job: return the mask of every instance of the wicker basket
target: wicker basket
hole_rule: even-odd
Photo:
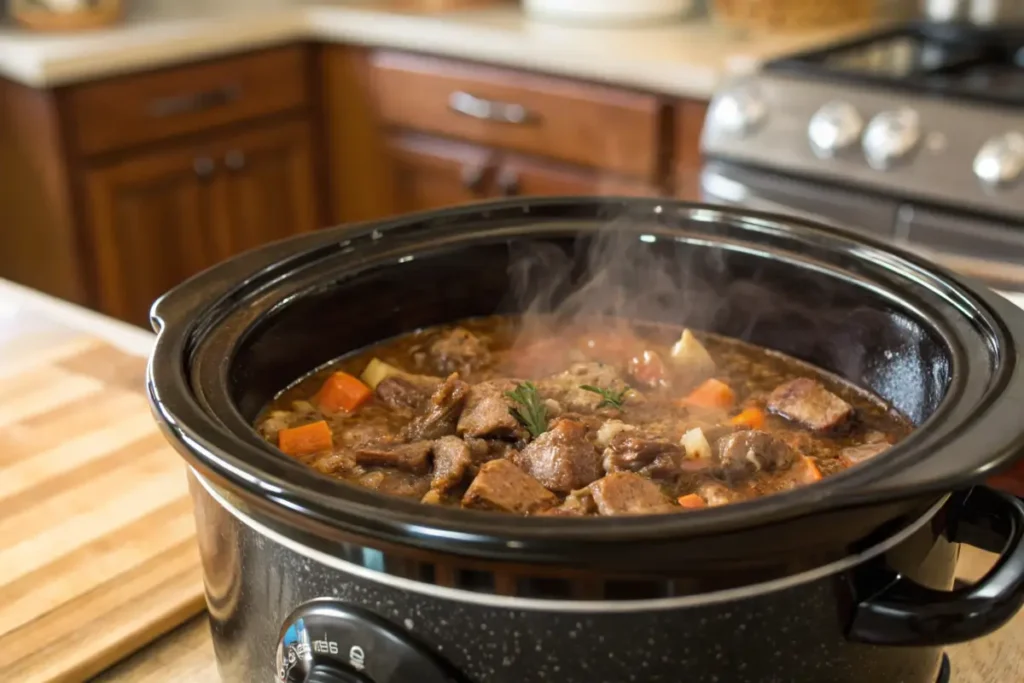
[[[875,17],[878,1],[874,0],[712,0],[711,7],[715,20],[728,27],[738,29],[800,30],[833,26],[867,20]]]
[[[115,23],[122,17],[123,9],[122,0],[84,0],[78,4],[67,0],[50,4],[44,0],[10,0],[10,12],[18,22],[27,28],[39,31],[73,31],[100,28]]]

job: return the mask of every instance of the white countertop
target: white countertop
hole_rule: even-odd
[[[826,43],[854,32],[859,28],[737,38],[714,27],[705,19],[634,28],[573,28],[528,20],[516,4],[431,14],[387,10],[388,0],[337,0],[330,2],[303,0],[135,0],[131,13],[121,25],[97,31],[59,34],[37,34],[10,25],[0,27],[0,74],[29,86],[50,87],[287,42],[305,38],[412,50],[604,82],[683,97],[708,98],[724,78],[755,69],[764,59]]]

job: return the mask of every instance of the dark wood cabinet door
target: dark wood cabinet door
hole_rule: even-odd
[[[493,161],[494,153],[488,148],[409,134],[389,137],[387,145],[395,194],[394,205],[396,212],[403,213],[447,207],[482,200],[495,196],[493,183],[494,169]]]
[[[97,306],[103,312],[130,322],[147,326],[149,308],[156,298],[188,277],[213,264],[217,258],[210,237],[210,184],[217,163],[200,149],[180,148],[137,156],[118,164],[88,171],[85,175],[87,219],[92,236],[94,289]]]
[[[294,121],[251,130],[218,141],[216,145],[217,172],[212,181],[212,232],[217,258],[224,259],[258,246],[292,235],[317,229],[321,224],[319,214],[310,129],[305,121]]]
[[[657,196],[661,191],[651,184],[624,178],[614,175],[527,157],[511,156],[505,158],[498,169],[495,182],[498,196]]]

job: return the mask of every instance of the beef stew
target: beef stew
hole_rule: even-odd
[[[877,456],[912,431],[911,423],[876,397],[796,359],[734,339],[663,325],[604,319],[561,325],[546,317],[492,316],[421,330],[346,356],[286,389],[258,419],[256,428],[267,441],[319,472],[389,494],[418,499],[426,503],[516,514],[571,516],[678,513],[751,499],[809,484]]]

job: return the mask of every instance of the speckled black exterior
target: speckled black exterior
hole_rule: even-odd
[[[299,555],[241,523],[200,486],[192,482],[218,663],[225,683],[248,683],[274,680],[276,647],[283,623],[295,608],[310,600],[327,597],[364,608],[384,618],[452,664],[469,683],[905,683],[933,683],[939,675],[941,655],[939,648],[893,648],[851,643],[844,636],[844,622],[853,570],[796,587],[722,604],[658,611],[617,614],[586,614],[500,609],[408,592],[341,572]],[[958,547],[936,537],[926,527],[893,549],[902,567],[916,566],[914,579],[934,586],[951,585]],[[398,679],[374,683],[418,683]]]

